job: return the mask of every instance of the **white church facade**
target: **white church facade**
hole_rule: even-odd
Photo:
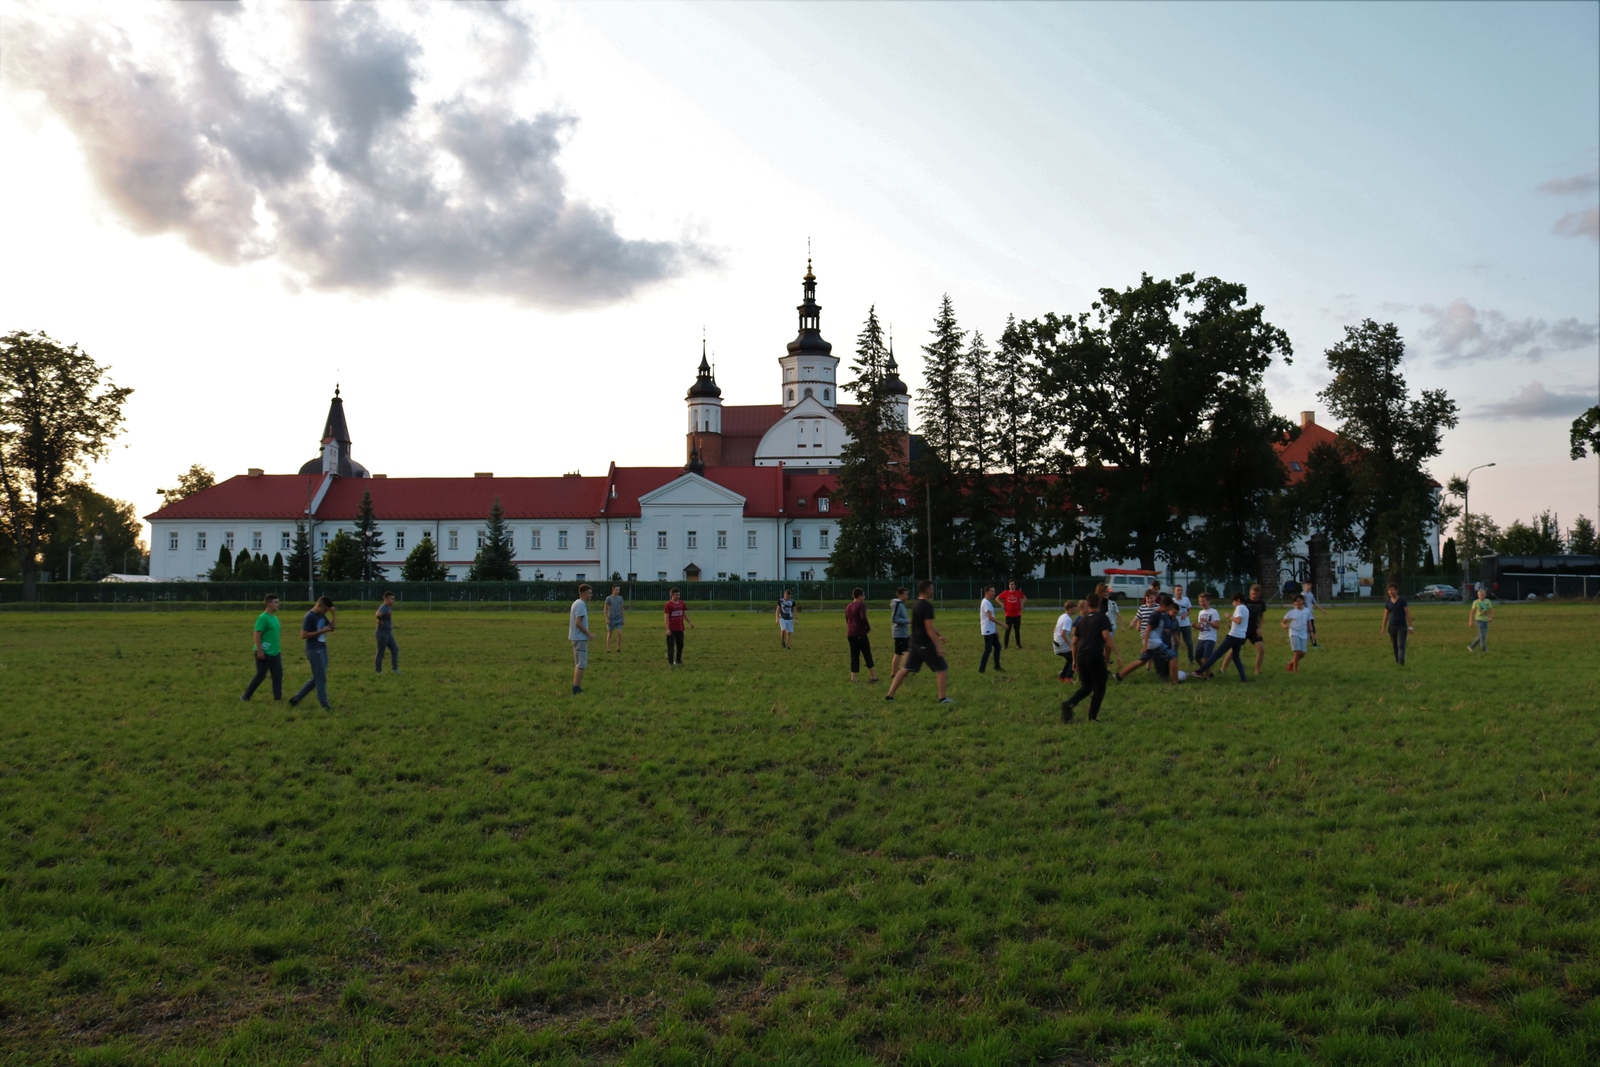
[[[815,276],[807,263],[797,336],[778,359],[781,375],[778,404],[725,405],[705,353],[687,395],[686,463],[678,467],[611,467],[605,476],[405,478],[373,474],[354,458],[343,400],[335,390],[317,456],[294,474],[269,474],[256,468],[145,516],[152,528],[151,576],[159,580],[202,580],[222,550],[289,554],[297,524],[307,526],[316,554],[341,530],[351,531],[363,495],[370,492],[386,547],[381,561],[395,580],[406,557],[427,535],[452,580],[465,579],[483,539],[488,511],[498,498],[512,534],[515,560],[523,580],[606,581],[613,575],[644,581],[803,580],[823,577],[842,513],[834,502],[835,476],[848,435],[840,415],[838,361],[821,335]],[[909,397],[890,360],[891,381],[903,426],[907,424]]]

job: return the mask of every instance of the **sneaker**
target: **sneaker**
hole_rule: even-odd
[[[247,695],[241,695],[240,700],[242,702],[249,702],[251,698]]]
[[[400,669],[394,668],[390,673],[397,674],[404,673]]]
[[[1475,651],[1475,645],[1469,644],[1467,647],[1467,651],[1470,653]]]
[[[1073,709],[1069,702],[1063,701],[1060,706],[1061,714],[1062,723],[1072,723],[1074,719]]]
[[[293,697],[288,700],[289,705],[292,707],[297,707],[301,699],[297,697]]]
[[[334,709],[328,704],[322,705],[322,710],[332,713]]]
[[[954,703],[953,699],[947,696],[939,699],[938,703],[942,705],[950,705]]]
[[[574,685],[572,688],[572,694],[576,695],[580,694],[584,691],[580,686]]]
[[[895,702],[896,700],[895,696],[886,694],[883,699],[888,702]]]

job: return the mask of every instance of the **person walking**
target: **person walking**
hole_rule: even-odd
[[[241,701],[248,702],[263,680],[271,674],[273,700],[281,700],[283,675],[281,655],[281,624],[277,617],[279,606],[279,597],[273,593],[264,597],[263,610],[256,619],[253,631],[254,653],[256,669],[255,676],[241,695]]]
[[[1072,631],[1074,624],[1074,610],[1081,611],[1080,606],[1068,599],[1063,605],[1063,611],[1056,621],[1052,634],[1053,652],[1064,660],[1057,681],[1066,682],[1072,679],[1074,671],[1072,640]]]
[[[382,600],[375,613],[377,650],[375,662],[375,672],[381,675],[384,655],[386,649],[390,654],[393,673],[401,673],[398,664],[398,646],[393,635],[393,607],[396,597],[393,592],[385,591],[382,596]]]
[[[1074,708],[1086,698],[1090,700],[1089,721],[1097,721],[1108,683],[1109,665],[1114,662],[1116,653],[1111,621],[1103,611],[1100,593],[1093,593],[1086,599],[1087,611],[1080,616],[1073,628],[1073,660],[1080,686],[1075,693],[1060,704],[1062,723],[1074,722]]]
[[[899,587],[891,604],[891,631],[893,642],[893,654],[890,671],[891,677],[902,667],[909,651],[910,642],[911,622],[908,606],[909,590],[904,587]]]
[[[1190,614],[1192,606],[1191,600],[1185,594],[1185,586],[1175,584],[1172,596],[1174,602],[1177,606],[1177,615],[1179,626],[1179,634],[1184,644],[1188,660],[1192,667],[1195,663],[1195,648]]]
[[[1199,625],[1197,656],[1198,662],[1204,662],[1214,652],[1221,624],[1221,617],[1219,612],[1211,606],[1209,594],[1202,592],[1198,599],[1200,609],[1196,617]]]
[[[335,630],[334,603],[328,596],[322,596],[303,618],[300,635],[305,645],[305,654],[309,664],[312,676],[289,701],[290,706],[296,706],[315,688],[321,708],[331,711],[327,693],[327,635]]]
[[[1280,624],[1288,633],[1291,646],[1291,658],[1286,667],[1289,673],[1299,673],[1299,665],[1308,650],[1311,613],[1303,593],[1294,596],[1292,609],[1287,610]]]
[[[1383,619],[1380,625],[1380,633],[1388,630],[1396,663],[1400,665],[1405,665],[1407,640],[1408,635],[1415,630],[1407,600],[1400,596],[1398,585],[1391,583],[1387,588],[1387,597],[1384,607]]]
[[[1095,592],[1101,599],[1101,610],[1107,617],[1111,625],[1113,634],[1118,632],[1120,621],[1120,608],[1107,583],[1098,583]]]
[[[980,627],[983,643],[983,650],[978,673],[984,673],[992,651],[996,672],[1004,672],[1001,663],[1001,647],[993,600],[995,589],[993,585],[985,585],[983,592],[983,598],[980,605]]]
[[[1027,600],[1027,595],[1020,590],[1017,581],[1013,580],[1008,583],[1008,589],[999,595],[999,600],[1003,610],[1005,622],[1005,647],[1010,647],[1012,633],[1016,635],[1016,647],[1020,650],[1022,646],[1020,627],[1024,607]]]
[[[588,645],[591,635],[588,625],[588,609],[587,604],[592,595],[592,587],[585,583],[578,586],[578,597],[572,604],[569,610],[569,640],[572,645],[574,660],[572,695],[582,694],[581,682],[587,665]]]
[[[1233,611],[1227,636],[1222,640],[1213,653],[1198,666],[1195,675],[1209,681],[1211,668],[1219,661],[1224,661],[1231,652],[1242,683],[1249,682],[1240,652],[1248,642],[1250,610],[1246,603],[1245,593],[1240,592],[1233,595]]]
[[[1493,618],[1493,604],[1488,596],[1486,588],[1479,586],[1476,598],[1469,607],[1469,626],[1476,625],[1479,635],[1468,647],[1469,653],[1479,649],[1487,653],[1487,636],[1489,625]]]
[[[1255,648],[1255,674],[1259,676],[1262,672],[1265,656],[1265,642],[1260,632],[1260,626],[1265,616],[1266,605],[1260,584],[1251,584],[1248,605],[1250,616],[1247,639]]]
[[[668,667],[682,667],[685,627],[694,628],[694,624],[687,616],[687,605],[681,598],[679,588],[671,588],[669,592],[669,599],[664,605],[665,629]]]
[[[613,636],[615,639],[615,651],[620,652],[622,648],[625,603],[620,584],[611,586],[611,593],[603,601],[606,629],[606,653],[612,652]]]
[[[930,580],[922,580],[918,585],[916,602],[912,605],[910,649],[904,664],[896,673],[885,696],[885,701],[894,701],[896,693],[911,673],[919,673],[922,666],[927,665],[935,672],[939,704],[954,704],[947,694],[948,663],[945,657],[945,641],[933,623],[935,614],[932,602],[934,583]]]
[[[861,661],[864,660],[869,674],[869,683],[879,682],[875,672],[869,637],[870,627],[863,589],[857,587],[852,590],[852,600],[845,610],[847,638],[850,654],[850,682],[856,682]]]
[[[790,589],[785,589],[775,608],[775,617],[780,630],[780,641],[782,648],[791,649],[794,631],[796,606]]]
[[[1318,641],[1316,627],[1316,616],[1318,600],[1314,592],[1313,582],[1308,581],[1303,583],[1302,595],[1304,599],[1306,608],[1309,613],[1307,620],[1307,626],[1310,648],[1320,648]]]

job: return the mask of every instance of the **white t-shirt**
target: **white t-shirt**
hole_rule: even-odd
[[[1058,617],[1053,634],[1054,649],[1058,654],[1070,651],[1071,647],[1071,639],[1070,635],[1073,624],[1073,618],[1068,613],[1063,613]]]
[[[581,598],[573,602],[569,615],[569,641],[588,641],[588,635],[579,626],[580,620],[585,629],[588,624],[588,614],[587,605]]]
[[[1228,636],[1243,639],[1247,637],[1248,631],[1249,608],[1244,604],[1239,604],[1234,607]]]
[[[1187,627],[1191,626],[1190,612],[1192,605],[1190,598],[1184,596],[1177,599],[1176,603],[1178,607],[1178,623],[1180,627]]]
[[[1305,590],[1302,595],[1308,611],[1314,611],[1316,604],[1316,598],[1314,594],[1311,590]]]
[[[994,605],[988,598],[984,598],[981,603],[980,610],[980,626],[982,635],[997,634],[997,625],[994,619]]]
[[[1113,634],[1117,632],[1118,628],[1120,608],[1114,599],[1107,599],[1103,605],[1103,609],[1104,613],[1108,618],[1111,624]]]
[[[1310,608],[1292,608],[1285,612],[1285,617],[1289,622],[1289,636],[1304,639],[1308,637],[1307,621],[1311,616]]]
[[[1204,641],[1208,640],[1213,641],[1217,639],[1220,628],[1221,620],[1220,613],[1214,608],[1208,607],[1201,610],[1198,614],[1199,629],[1198,640]]]

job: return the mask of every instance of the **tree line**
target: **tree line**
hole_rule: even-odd
[[[902,457],[883,370],[887,358],[874,310],[868,313],[844,386],[858,406],[842,416],[854,439],[841,458],[839,497],[847,504],[829,570],[838,577],[886,578],[909,575],[931,563],[941,576],[1002,578],[1033,573],[1087,573],[1090,558],[1126,558],[1219,576],[1252,575],[1276,585],[1279,563],[1307,533],[1321,531],[1334,551],[1355,550],[1392,578],[1423,564],[1431,532],[1460,512],[1426,473],[1446,431],[1458,424],[1458,405],[1441,390],[1412,391],[1401,370],[1406,348],[1395,324],[1363,320],[1324,353],[1331,378],[1318,397],[1340,425],[1340,443],[1311,450],[1303,478],[1292,485],[1277,451],[1301,430],[1273,412],[1262,379],[1274,361],[1293,362],[1292,344],[1242,284],[1184,274],[1168,280],[1143,275],[1136,286],[1102,289],[1086,310],[1022,320],[1010,316],[995,342],[960,324],[949,295],[942,298],[922,351],[925,383],[917,394],[919,454]]]

